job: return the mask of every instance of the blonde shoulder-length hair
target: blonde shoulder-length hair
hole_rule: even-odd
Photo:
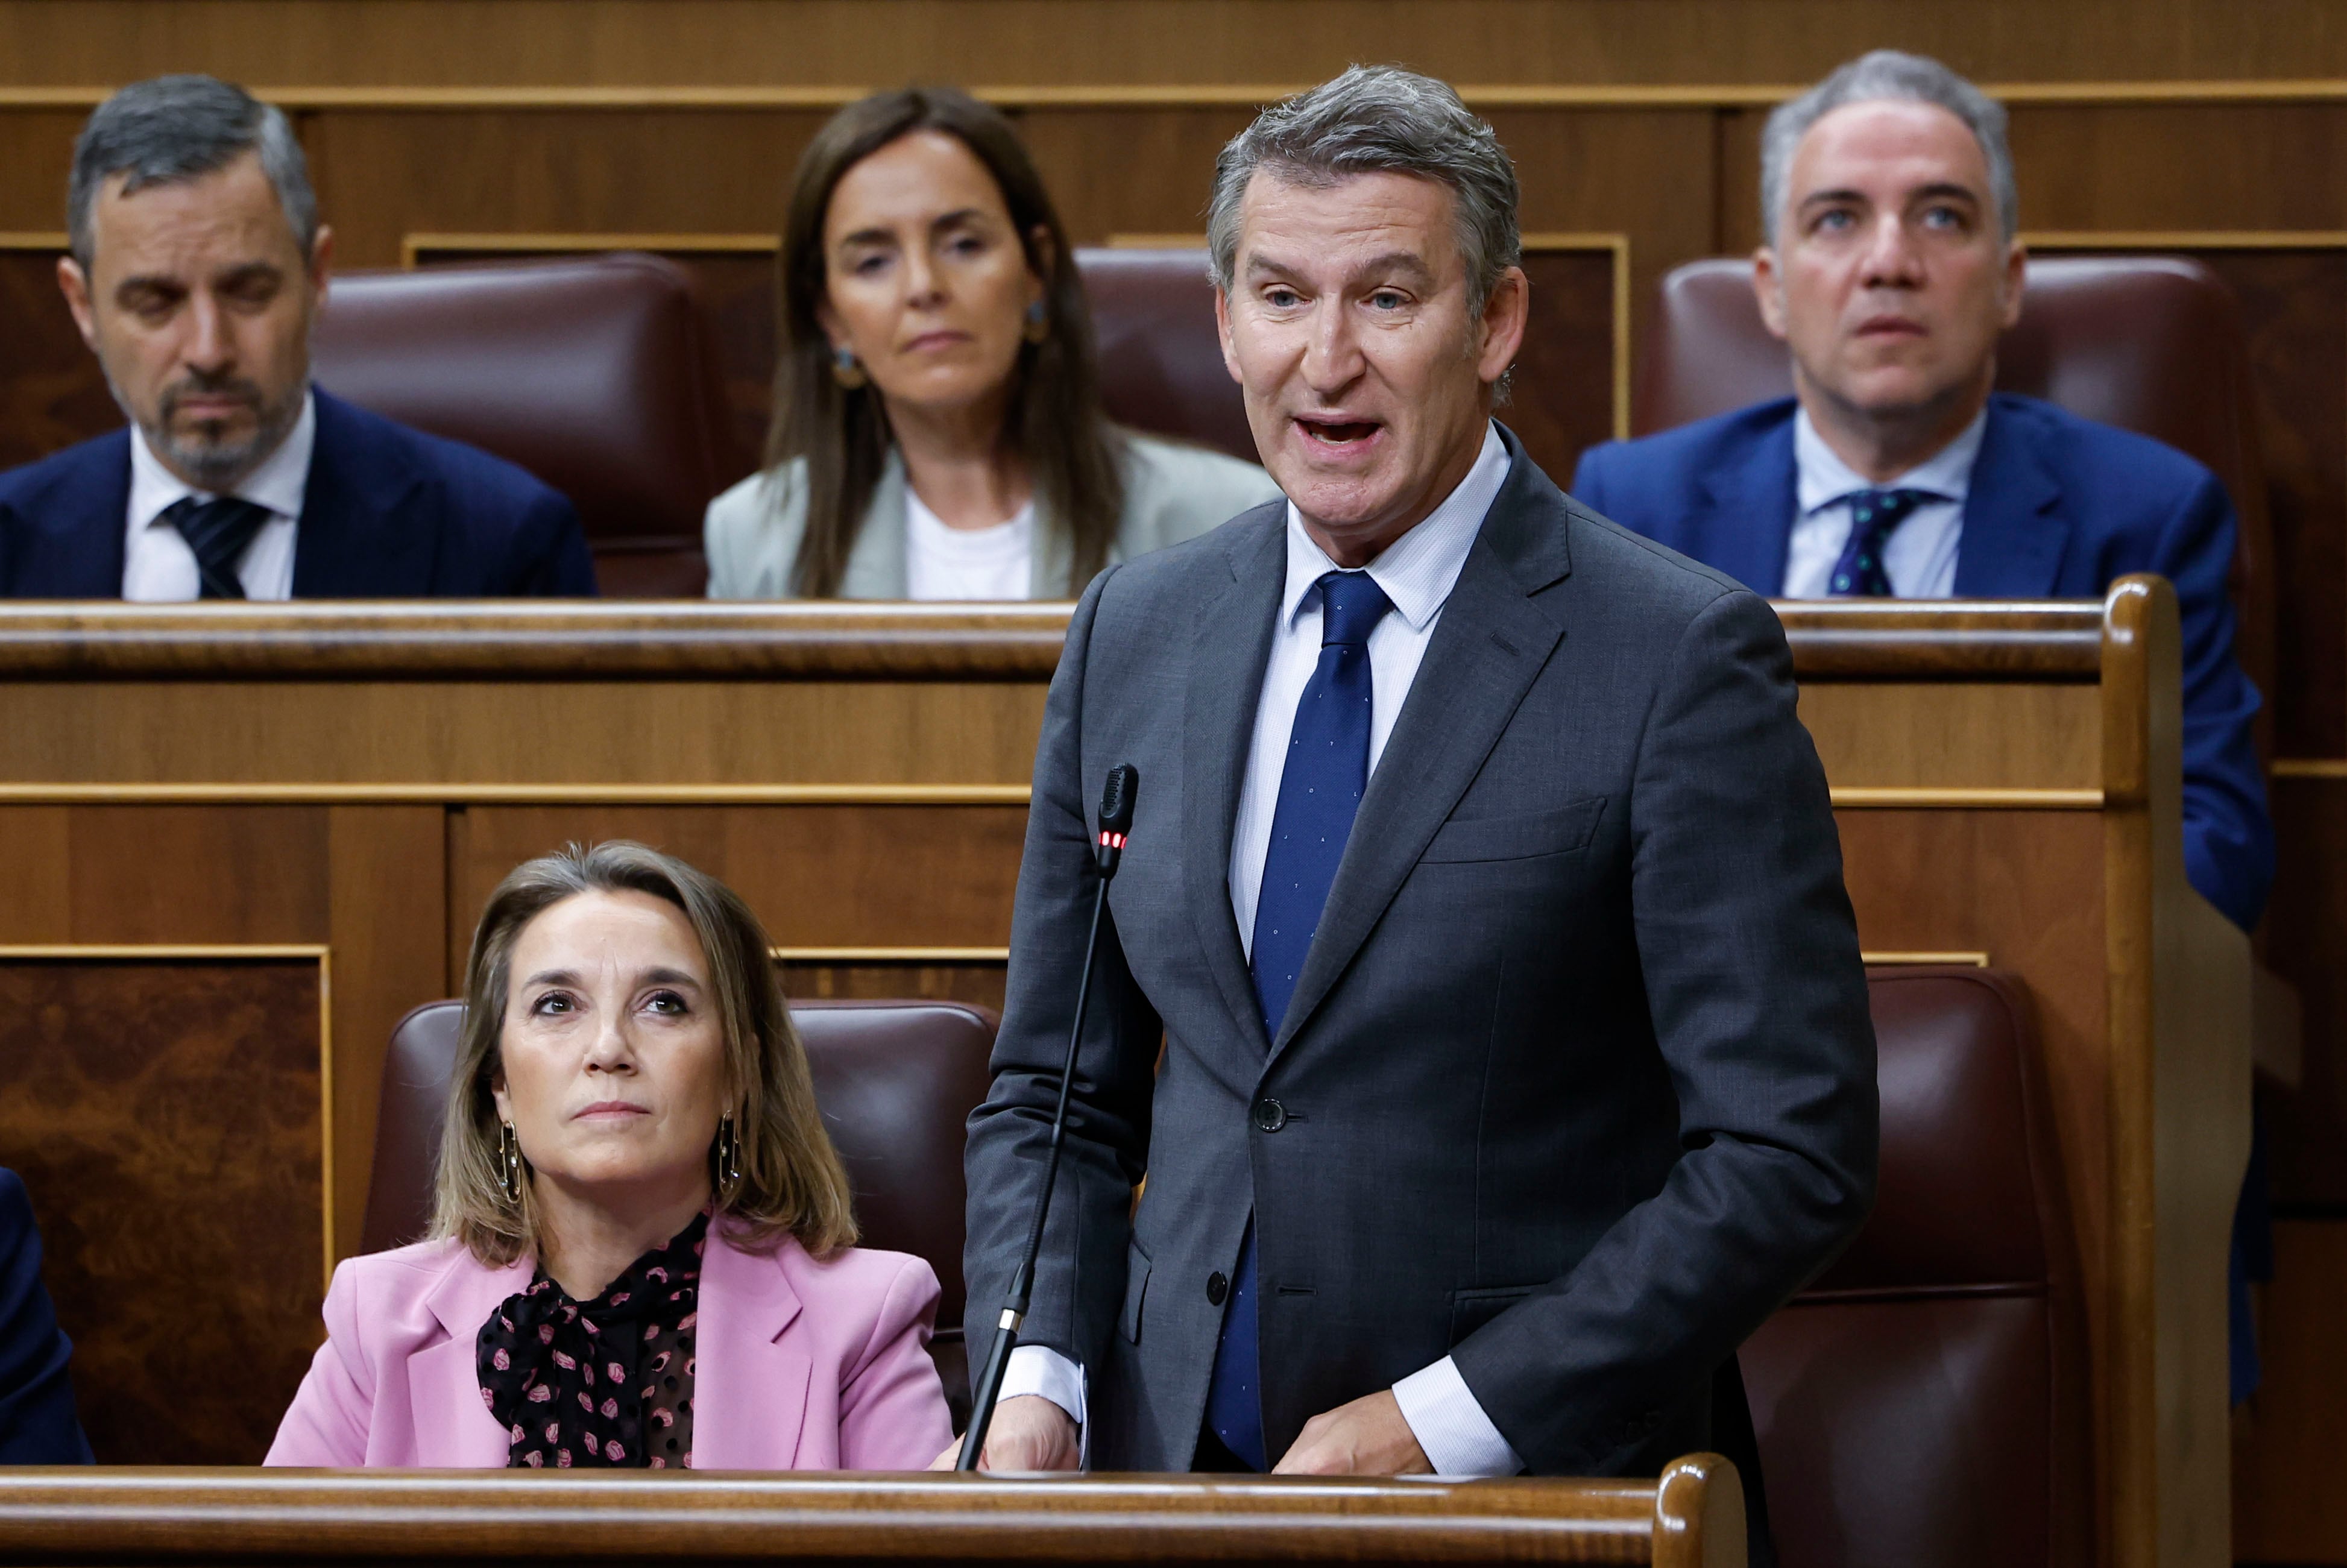
[[[497,1115],[490,1087],[497,1077],[512,952],[523,929],[546,908],[579,894],[636,892],[662,899],[682,910],[696,933],[720,1009],[725,1041],[728,1084],[740,1109],[741,1180],[729,1194],[712,1175],[712,1191],[731,1244],[754,1251],[770,1250],[788,1235],[818,1257],[852,1244],[857,1236],[847,1176],[817,1112],[805,1051],[781,992],[766,932],[741,897],[719,881],[674,857],[630,841],[608,841],[588,847],[574,844],[516,867],[491,894],[477,927],[467,965],[464,1020],[436,1170],[434,1237],[455,1237],[483,1265],[500,1267],[538,1250],[540,1235],[530,1181],[523,1180],[518,1203],[507,1198],[500,1175]]]

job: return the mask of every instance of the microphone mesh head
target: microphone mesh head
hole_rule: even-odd
[[[1102,833],[1128,834],[1133,819],[1138,790],[1138,772],[1131,764],[1115,765],[1107,775],[1100,812],[1100,824]]]

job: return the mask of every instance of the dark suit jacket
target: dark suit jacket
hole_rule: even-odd
[[[42,1246],[23,1184],[14,1173],[0,1168],[0,1464],[92,1463],[93,1455],[77,1422],[67,1372],[71,1344],[60,1330],[40,1276]]]
[[[295,543],[293,594],[296,599],[586,597],[596,592],[593,567],[575,509],[567,499],[515,466],[472,447],[413,430],[316,390],[316,440]],[[0,598],[106,599],[121,597],[130,477],[129,435],[126,427],[0,476]]]
[[[2149,438],[2083,419],[2042,401],[2001,393],[1993,396],[1963,512],[1954,594],[1966,598],[2099,598],[2119,575],[2156,571],[2175,583],[2182,619],[2184,809],[2188,876],[2199,893],[2246,930],[2257,924],[2273,876],[2274,845],[2251,729],[2260,696],[2237,662],[2228,579],[2235,550],[2235,518],[2220,482],[2203,466]],[[1586,505],[1764,593],[1781,591],[1797,501],[1792,399],[1786,398],[1627,443],[1603,445],[1583,455],[1572,490]]]
[[[1079,603],[1043,719],[992,1091],[970,1122],[968,1276],[974,1303],[999,1300],[1026,1235],[1093,897],[1088,820],[1112,765],[1137,765],[1140,810],[1115,882],[1035,1302],[1023,1333],[1091,1368],[1093,1461],[1106,1469],[1183,1470],[1194,1457],[1222,1314],[1206,1281],[1234,1266],[1251,1207],[1258,1228],[1265,1437],[1276,1457],[1310,1418],[1452,1355],[1481,1405],[1534,1473],[1645,1473],[1711,1441],[1713,1378],[1746,1337],[1843,1246],[1870,1207],[1877,1144],[1876,1073],[1867,995],[1822,768],[1799,720],[1787,644],[1765,600],[1573,505],[1509,438],[1514,465],[1470,553],[1364,798],[1286,1019],[1267,1040],[1226,891],[1234,825],[1286,567],[1283,504],[1258,507],[1208,535],[1110,569]]]

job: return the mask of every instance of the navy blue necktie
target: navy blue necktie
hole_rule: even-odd
[[[1860,490],[1849,497],[1853,519],[1850,536],[1829,579],[1829,596],[1892,597],[1892,589],[1883,564],[1883,548],[1891,532],[1921,505],[1940,498],[1928,491],[1903,488],[1892,490]]]
[[[182,535],[197,559],[202,600],[241,600],[247,597],[236,569],[260,529],[272,515],[267,507],[231,496],[204,500],[191,494],[172,505],[160,515]]]
[[[1368,640],[1392,603],[1366,572],[1332,571],[1320,577],[1323,643],[1317,667],[1299,701],[1284,764],[1256,908],[1250,962],[1267,1035],[1276,1040],[1337,868],[1368,780],[1373,693]],[[1251,1219],[1235,1271],[1209,1389],[1206,1423],[1232,1454],[1259,1472],[1267,1468],[1261,1414],[1255,1242]]]

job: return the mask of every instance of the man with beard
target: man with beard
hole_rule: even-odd
[[[95,110],[77,143],[69,196],[70,255],[57,263],[61,290],[131,425],[0,477],[0,595],[21,598],[246,599],[593,595],[594,571],[574,507],[524,471],[476,449],[405,428],[309,385],[309,333],[325,296],[333,234],[319,224],[303,155],[282,114],[233,86],[201,76],[172,76],[127,87]]]

